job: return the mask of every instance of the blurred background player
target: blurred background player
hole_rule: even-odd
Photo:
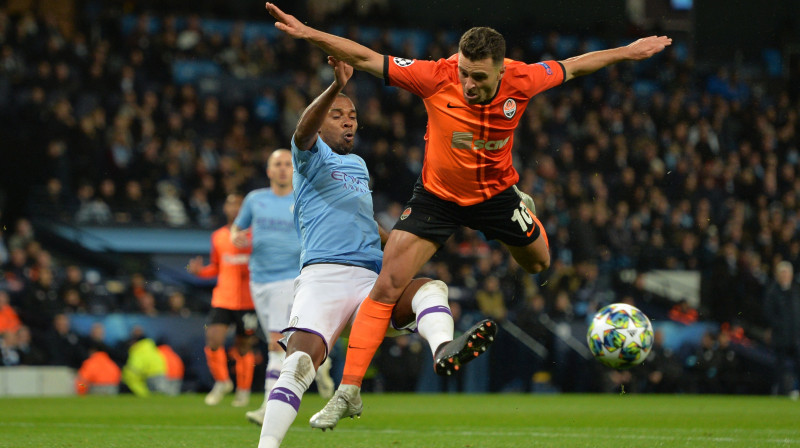
[[[423,98],[428,115],[424,164],[412,196],[384,248],[383,269],[361,308],[352,330],[343,376],[342,384],[359,386],[390,321],[393,306],[416,273],[461,225],[481,231],[488,239],[497,239],[506,246],[514,259],[529,273],[539,273],[550,266],[549,244],[544,229],[536,217],[532,198],[516,189],[519,176],[512,163],[513,134],[532,96],[577,77],[618,62],[648,58],[671,44],[671,38],[655,36],[640,39],[625,47],[593,52],[561,61],[548,61],[530,64],[505,58],[505,40],[497,31],[486,27],[474,27],[461,36],[458,54],[437,61],[408,59],[380,54],[358,43],[311,28],[268,2],[265,7],[277,21],[275,27],[292,37],[305,39],[334,57],[384,80],[387,85],[397,86]],[[461,346],[443,346],[434,361],[434,371],[445,375],[459,364]]]
[[[295,297],[289,325],[284,331],[287,354],[279,378],[269,396],[258,448],[271,448],[279,446],[296,416],[303,396],[336,339],[347,329],[366,293],[373,285],[381,266],[381,243],[387,237],[375,221],[367,168],[362,158],[351,153],[358,124],[354,103],[342,91],[354,71],[349,65],[329,57],[328,62],[334,69],[334,82],[306,108],[297,125],[292,141],[292,154],[295,172],[293,178],[296,200],[295,225],[299,229],[302,246],[302,270],[296,281]],[[447,286],[442,282],[418,278],[396,308],[393,317],[398,329],[415,327],[433,348],[452,340],[454,324],[447,300]],[[326,408],[326,415],[311,417],[311,427],[332,428],[341,417],[360,415],[363,409],[358,386],[339,388]],[[477,354],[486,349],[476,345]]]
[[[268,357],[265,386],[265,398],[260,408],[246,413],[247,419],[259,425],[263,423],[264,413],[269,392],[280,374],[285,350],[277,343],[281,336],[280,331],[287,327],[294,294],[294,280],[300,272],[300,243],[294,224],[294,198],[292,187],[292,164],[291,151],[284,149],[277,149],[269,156],[266,173],[271,187],[254,190],[247,195],[231,229],[232,244],[243,248],[253,244],[249,264],[251,293],[260,325],[268,339]],[[327,368],[319,370],[317,383],[321,394],[327,398],[332,397],[334,384],[329,376],[329,362]],[[250,230],[248,239],[246,228]]]
[[[250,293],[248,267],[250,246],[237,247],[232,243],[230,228],[242,205],[243,197],[239,194],[228,194],[223,209],[227,221],[227,225],[215,231],[211,237],[210,263],[204,267],[202,257],[197,257],[191,260],[187,268],[188,272],[204,278],[217,278],[217,283],[212,294],[211,308],[206,329],[206,343],[205,352],[209,369],[216,383],[204,399],[207,405],[217,405],[234,387],[229,375],[227,355],[225,349],[226,336],[230,325],[235,325],[235,346],[231,353],[235,360],[236,382],[236,393],[232,405],[236,407],[248,406],[255,364],[252,350],[256,340],[255,334],[258,323]]]

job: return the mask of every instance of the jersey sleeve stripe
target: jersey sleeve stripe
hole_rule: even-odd
[[[388,54],[384,55],[383,72],[383,77],[385,86],[390,86],[389,77],[389,58]]]
[[[561,83],[564,84],[562,83],[566,82],[566,70],[564,66],[560,61],[555,61],[558,63],[562,70],[563,78]]]

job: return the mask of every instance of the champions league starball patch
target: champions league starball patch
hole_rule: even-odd
[[[397,57],[393,57],[393,61],[397,66],[401,67],[405,67],[409,66],[413,64],[414,60],[410,59],[403,58]]]

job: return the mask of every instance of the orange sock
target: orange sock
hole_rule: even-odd
[[[224,348],[221,347],[213,351],[210,347],[206,346],[205,351],[208,366],[213,378],[217,381],[228,381],[230,378],[228,371],[227,358]]]
[[[233,355],[235,362],[236,380],[236,386],[237,390],[250,390],[252,385],[255,364],[254,355],[251,351],[241,356],[235,349]]]
[[[367,297],[362,304],[351,329],[342,380],[341,384],[350,384],[360,387],[367,369],[377,349],[383,340],[390,321],[394,305],[385,304],[373,300]]]

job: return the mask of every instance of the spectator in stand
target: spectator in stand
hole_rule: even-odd
[[[87,357],[87,349],[85,343],[77,333],[72,330],[69,318],[66,314],[58,314],[53,318],[52,329],[45,335],[45,347],[49,355],[48,357],[50,365],[68,366],[77,369]]]
[[[5,279],[9,286],[9,294],[15,299],[22,301],[19,297],[24,296],[29,285],[28,272],[29,271],[27,254],[23,247],[11,248],[9,260],[3,267],[5,275]]]
[[[63,304],[63,311],[69,313],[85,313],[89,309],[77,290],[73,288],[63,290],[60,297]]]
[[[32,224],[28,219],[22,218],[16,222],[14,233],[9,236],[8,241],[8,246],[9,250],[13,250],[17,248],[25,248],[31,242],[35,240],[34,230]]]
[[[185,206],[180,198],[180,193],[177,187],[173,184],[167,181],[163,181],[158,184],[158,197],[156,201],[156,205],[161,215],[162,222],[166,223],[169,227],[178,227],[186,225],[189,221]]]
[[[110,207],[100,197],[96,196],[94,187],[90,183],[85,183],[79,187],[77,195],[79,204],[78,209],[75,215],[75,221],[79,224],[106,224],[111,223],[113,218]]]
[[[489,275],[484,279],[482,287],[476,293],[476,299],[478,307],[482,314],[493,319],[498,322],[502,322],[506,320],[508,313],[504,300],[503,294],[500,288],[499,279],[493,275]]]
[[[89,356],[82,364],[76,375],[75,382],[76,392],[80,395],[92,394],[107,395],[118,395],[121,378],[121,370],[105,351],[103,346],[93,344],[89,346],[88,352]]]
[[[10,295],[4,290],[0,290],[0,333],[11,332],[17,332],[21,325],[21,322],[17,313],[14,308],[10,304]]]
[[[65,272],[65,277],[61,283],[59,289],[59,295],[63,298],[68,290],[72,290],[76,292],[81,302],[85,304],[90,304],[94,298],[94,286],[89,282],[85,280],[83,270],[78,265],[72,264],[66,267]]]
[[[192,312],[186,305],[186,300],[184,294],[181,292],[176,290],[169,293],[167,297],[167,314],[179,317],[186,318],[191,316]]]
[[[4,332],[0,332],[0,366],[16,366],[21,364],[21,357],[18,348],[17,337],[17,333],[12,331],[8,331]]]
[[[794,279],[794,272],[792,264],[787,261],[781,261],[775,268],[775,280],[768,288],[764,298],[765,314],[771,324],[771,345],[775,354],[774,379],[774,391],[779,394],[788,394],[795,400],[800,398],[800,387],[798,383],[800,379],[800,286]]]
[[[668,316],[670,320],[686,325],[690,325],[698,321],[698,314],[696,310],[689,305],[687,299],[680,299],[670,310]]]
[[[0,228],[0,268],[9,260],[9,251],[5,243],[4,237],[4,233],[2,228]],[[2,215],[0,212],[0,218]]]
[[[155,220],[153,212],[154,205],[149,196],[144,195],[141,183],[137,180],[129,180],[125,185],[125,194],[122,200],[121,210],[123,210],[122,216],[120,216],[121,222],[125,222],[149,224]]]
[[[20,363],[23,365],[44,365],[47,361],[47,353],[42,349],[33,341],[30,328],[24,325],[21,325],[17,332],[17,349],[20,355]]]
[[[105,178],[100,181],[98,188],[97,195],[104,203],[108,205],[110,211],[114,222],[125,222],[125,212],[122,208],[122,204],[118,197],[117,186],[114,180],[110,178]]]
[[[683,367],[677,354],[663,345],[664,341],[664,335],[662,331],[656,330],[654,334],[654,343],[650,353],[642,366],[644,380],[643,392],[662,393],[674,393],[680,391],[681,377],[683,374]]]
[[[137,308],[133,311],[150,317],[154,317],[159,315],[159,311],[157,307],[155,296],[151,292],[146,292],[137,298]]]
[[[31,286],[19,310],[21,319],[35,330],[45,330],[50,328],[56,315],[64,311],[64,305],[59,296],[53,275],[51,269],[42,269],[39,273],[39,277]]]

